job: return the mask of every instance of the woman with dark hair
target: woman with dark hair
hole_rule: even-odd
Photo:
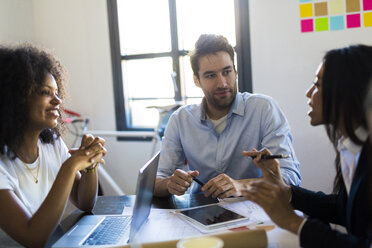
[[[369,141],[364,106],[364,102],[372,72],[372,46],[357,45],[328,51],[318,69],[314,83],[306,93],[311,109],[309,113],[311,125],[315,126],[324,124],[328,135],[336,150],[336,175],[333,194],[327,195],[321,192],[314,192],[295,186],[289,186],[284,183],[279,172],[279,161],[261,159],[262,154],[270,154],[269,150],[242,152],[247,156],[257,156],[254,160],[255,164],[263,171],[263,179],[246,185],[244,196],[260,205],[277,225],[299,235],[301,247],[370,247],[372,240],[372,219],[370,205],[370,190],[372,179],[367,173],[371,164],[369,157],[371,146]],[[328,223],[338,224],[347,228],[347,234],[332,229]],[[309,218],[304,218],[296,214],[294,208],[301,211]]]
[[[16,47],[0,47],[0,231],[1,241],[3,245],[11,240],[9,236],[23,246],[32,247],[43,247],[59,222],[64,210],[68,197],[80,210],[87,211],[92,209],[95,203],[98,183],[97,174],[97,163],[104,163],[102,157],[107,153],[104,147],[104,140],[90,135],[84,136],[80,148],[70,155],[66,146],[60,137],[61,131],[61,115],[60,110],[64,93],[64,88],[63,84],[65,72],[61,64],[52,54],[31,45],[25,45]]]

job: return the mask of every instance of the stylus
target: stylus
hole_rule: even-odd
[[[275,155],[269,155],[263,154],[262,156],[261,154],[261,159],[266,159],[264,160],[271,159],[280,159],[289,158],[292,156],[288,155],[279,154]],[[250,157],[253,159],[257,157],[258,156],[254,155]]]
[[[198,179],[193,177],[193,180],[199,184],[199,185],[203,187],[204,185],[204,183]]]

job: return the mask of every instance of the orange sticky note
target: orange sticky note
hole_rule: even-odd
[[[321,2],[317,3],[314,3],[314,15],[317,16],[323,16],[328,15],[328,9],[327,2]]]
[[[359,12],[360,10],[360,0],[346,0],[346,12],[350,13],[351,12]]]

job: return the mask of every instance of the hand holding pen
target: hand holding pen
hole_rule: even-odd
[[[286,155],[278,154],[273,155],[267,148],[265,148],[258,152],[255,148],[251,151],[243,151],[242,154],[244,156],[251,157],[256,165],[258,167],[262,170],[264,178],[272,182],[277,182],[278,180],[281,181],[281,177],[279,161],[275,160],[277,159],[281,159],[290,158],[290,155]]]
[[[270,159],[280,159],[289,158],[292,156],[288,155],[278,154],[274,155],[262,154],[261,157],[261,159],[267,160]],[[254,159],[258,156],[256,155],[251,155],[250,157],[253,159]]]
[[[271,154],[266,148],[261,151],[256,151],[258,150],[254,149],[251,151],[243,151],[242,154],[244,156],[251,157],[253,160],[261,155],[260,159],[266,160],[273,159],[283,159],[292,157],[290,155],[278,154]]]
[[[204,183],[197,178],[195,177],[193,177],[193,180],[197,183],[202,187],[206,184]]]
[[[193,178],[197,177],[199,175],[198,171],[186,171],[179,169],[177,169],[169,179],[167,183],[167,187],[168,191],[170,194],[179,195],[183,195],[191,185],[193,181]]]

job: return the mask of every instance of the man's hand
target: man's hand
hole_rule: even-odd
[[[182,170],[178,169],[177,169],[169,179],[167,184],[167,188],[170,194],[179,195],[183,195],[191,185],[193,181],[193,178],[198,176],[200,172],[196,171],[190,171],[186,172]]]
[[[210,196],[214,198],[224,198],[232,196],[236,197],[237,196],[241,196],[241,191],[244,187],[244,184],[241,183],[237,180],[232,179],[232,178],[225,174],[221,174],[213,178],[206,183],[201,189],[206,197]]]

